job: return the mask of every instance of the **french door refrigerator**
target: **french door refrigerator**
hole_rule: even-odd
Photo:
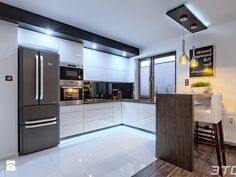
[[[34,152],[58,145],[59,143],[59,65],[59,55],[56,53],[45,51],[41,51],[33,49],[27,48],[19,47],[18,69],[19,75],[19,86],[18,90],[19,92],[18,123],[19,140],[18,144],[19,154],[22,155]]]

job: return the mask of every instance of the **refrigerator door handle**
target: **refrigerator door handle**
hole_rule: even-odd
[[[57,118],[55,117],[53,118],[45,119],[41,120],[29,121],[25,121],[26,126],[27,125],[32,124],[41,123],[53,121],[57,120]]]
[[[43,127],[57,124],[57,121],[53,121],[55,122],[41,124],[35,125],[30,125],[24,127],[27,129],[29,129]]]
[[[36,86],[35,84],[36,89],[35,87],[36,90],[35,91],[36,95],[35,93],[35,99],[38,100],[39,98],[39,60],[38,55],[35,55],[35,60],[36,64],[35,65],[36,69],[35,67],[36,71],[35,69],[36,73],[36,78],[35,82],[36,80]]]
[[[43,86],[44,82],[44,70],[43,65],[44,61],[43,56],[40,55],[40,61],[41,65],[40,63],[41,71],[41,77],[40,75],[41,79],[40,86],[41,84],[40,89],[41,91],[40,96],[40,100],[43,100],[44,94],[44,89],[43,91],[44,85]]]

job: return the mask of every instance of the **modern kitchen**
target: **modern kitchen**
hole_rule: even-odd
[[[82,0],[60,1],[51,0],[47,2],[24,0],[1,0],[0,5],[0,109],[0,177],[134,177],[231,176],[236,176],[236,79],[236,62],[235,57],[236,37],[235,33],[236,23],[235,0],[228,0],[223,2],[219,0],[179,0],[174,2],[170,0],[135,1],[118,1],[112,0],[86,1]]]

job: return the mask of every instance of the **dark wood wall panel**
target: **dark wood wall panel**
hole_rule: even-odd
[[[156,157],[161,159],[172,164],[180,167],[184,169],[192,172],[194,170],[193,149],[193,99],[192,95],[170,94],[157,94],[156,112],[156,133],[157,131],[156,138]]]

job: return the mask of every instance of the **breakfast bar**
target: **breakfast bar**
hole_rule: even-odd
[[[169,163],[184,169],[193,173],[194,169],[194,105],[197,100],[206,100],[211,98],[212,94],[211,93],[207,94],[157,94],[156,113],[156,157]]]

